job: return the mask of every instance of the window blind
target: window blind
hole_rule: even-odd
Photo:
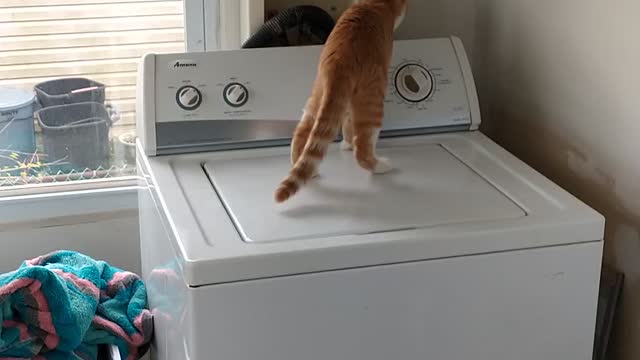
[[[134,124],[136,73],[138,60],[145,53],[181,52],[185,50],[184,39],[183,0],[0,0],[0,86],[12,86],[30,88],[40,82],[62,77],[77,76],[85,77],[104,83],[107,87],[107,100],[115,105],[121,112],[121,119],[117,126],[129,126]]]

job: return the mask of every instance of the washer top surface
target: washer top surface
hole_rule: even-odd
[[[274,190],[289,168],[289,149],[285,147],[217,152],[152,158],[139,154],[141,172],[152,200],[141,205],[141,218],[145,219],[156,206],[173,247],[175,258],[166,258],[170,262],[176,261],[182,275],[190,287],[325,271],[436,259],[602,241],[604,218],[482,135],[476,132],[404,138],[382,139],[377,153],[390,158],[397,171],[374,177],[357,166],[352,153],[344,152],[333,146],[320,168],[320,178],[312,182],[287,203],[278,206],[272,198]]]
[[[440,144],[423,144],[378,149],[379,155],[389,158],[396,169],[390,174],[372,175],[358,167],[351,152],[331,151],[320,168],[320,178],[313,180],[285,204],[279,205],[274,202],[273,193],[278,183],[288,172],[290,165],[289,156],[285,154],[239,159],[211,160],[204,163],[204,169],[243,240],[252,243],[268,243],[286,241],[300,241],[347,235],[362,235],[423,228],[441,225],[516,218],[527,216],[521,208],[475,171],[461,161]]]

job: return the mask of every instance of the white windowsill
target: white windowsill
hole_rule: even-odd
[[[80,181],[73,183],[53,184],[49,186],[20,187],[0,194],[0,232],[27,229],[42,228],[91,223],[112,219],[132,217],[137,215],[137,178],[118,179],[91,181]]]

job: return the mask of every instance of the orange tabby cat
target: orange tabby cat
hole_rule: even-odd
[[[291,159],[293,166],[288,176],[281,183],[275,194],[276,202],[283,203],[299,191],[300,187],[314,177],[319,163],[342,127],[343,137],[342,149],[354,151],[354,156],[361,167],[376,174],[385,173],[393,168],[387,159],[376,157],[375,149],[383,119],[384,98],[386,93],[388,70],[391,60],[393,43],[392,34],[404,18],[407,8],[407,0],[362,0],[357,4],[353,5],[341,16],[322,50],[317,74],[310,97],[306,104],[303,116],[295,131],[292,142]]]

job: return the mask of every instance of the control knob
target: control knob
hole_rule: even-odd
[[[426,68],[419,64],[413,63],[402,66],[396,73],[394,83],[397,92],[400,97],[406,101],[414,103],[418,103],[426,100],[433,94],[434,82],[430,73]]]
[[[183,109],[188,111],[192,111],[197,109],[202,103],[202,93],[196,87],[192,86],[183,86],[177,91],[176,98],[177,104]]]
[[[239,83],[234,82],[229,84],[224,88],[223,93],[223,98],[226,103],[230,106],[235,107],[241,107],[246,104],[249,99],[249,92],[247,88],[243,85]]]

